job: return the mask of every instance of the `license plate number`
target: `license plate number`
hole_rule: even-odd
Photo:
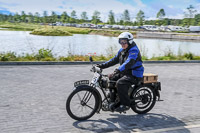
[[[74,87],[76,87],[82,85],[88,85],[89,84],[89,80],[81,80],[79,81],[78,81],[74,83]]]

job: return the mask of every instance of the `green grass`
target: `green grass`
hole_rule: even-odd
[[[42,26],[38,24],[23,23],[14,23],[4,22],[0,22],[0,28],[8,28],[6,29],[0,29],[3,30],[7,30],[22,31],[31,31],[35,29],[43,27],[44,26]]]
[[[72,34],[67,31],[65,31],[65,30],[52,27],[45,27],[47,28],[34,29],[30,34],[38,35],[49,36],[72,36]]]
[[[40,49],[37,53],[33,54],[26,54],[22,56],[17,56],[16,53],[12,52],[2,53],[0,53],[0,61],[89,61],[89,56],[79,55],[70,55],[66,57],[57,57],[57,58],[53,56],[52,51],[48,49]],[[169,54],[165,56],[155,57],[150,58],[152,59],[147,59],[147,57],[142,57],[143,60],[155,61],[162,60],[172,61],[173,60],[200,60],[200,56],[196,56],[191,53],[185,53],[185,54],[177,56],[175,56],[171,54]],[[112,58],[114,57],[112,56],[106,56],[102,55],[98,56],[94,55],[93,58],[94,61],[107,61]]]
[[[191,53],[184,53],[186,54],[176,56],[172,54],[170,54],[163,56],[157,57],[153,57],[150,59],[148,60],[164,60],[168,61],[177,60],[200,60],[200,56],[196,56]]]
[[[112,36],[116,37],[120,35],[118,34],[120,34],[125,31],[115,30],[100,30],[94,29],[92,30],[91,30],[90,34],[101,35],[108,36]],[[132,33],[135,37],[136,36],[136,32],[130,31],[128,32]]]
[[[73,34],[89,34],[92,30],[88,28],[82,28],[70,27],[56,26],[56,28],[61,29],[65,31],[69,32]]]
[[[30,33],[35,35],[58,36],[68,35],[77,34],[94,34],[108,36],[112,36],[116,37],[117,36],[124,31],[116,30],[108,30],[104,29],[98,30],[99,29],[81,28],[72,27],[58,26],[52,26],[44,25],[29,23],[14,23],[4,22],[0,22],[0,28],[8,28],[6,29],[0,29],[1,30],[5,30],[22,31],[33,31]],[[136,35],[136,32],[130,31],[133,35]]]

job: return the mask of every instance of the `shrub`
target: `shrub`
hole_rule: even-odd
[[[7,52],[9,53],[0,54],[0,61],[16,61],[17,59],[16,53],[12,52]]]
[[[184,56],[185,57],[190,60],[192,60],[194,57],[192,53],[190,51],[189,53],[185,53]]]
[[[35,56],[36,59],[40,61],[41,60],[56,60],[54,58],[51,50],[42,48],[42,50],[41,48]],[[50,59],[51,58],[53,59]]]

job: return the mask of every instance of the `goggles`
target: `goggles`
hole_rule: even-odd
[[[119,41],[120,44],[123,45],[128,44],[128,39],[124,38],[120,38]]]

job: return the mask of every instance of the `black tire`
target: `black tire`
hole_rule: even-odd
[[[153,91],[152,87],[146,86],[140,86],[134,90],[131,95],[131,109],[136,113],[140,114],[144,114],[150,111],[154,106],[156,102],[156,96],[154,90]]]
[[[71,118],[81,121],[82,120],[86,120],[93,116],[97,110],[99,106],[99,98],[96,92],[92,89],[88,87],[89,88],[78,88],[71,93],[68,98],[66,104],[66,108],[67,112]],[[86,109],[86,107],[90,110],[88,111],[85,112],[84,109]],[[76,108],[78,104],[80,105],[78,106],[80,107]],[[88,105],[91,104],[93,105]],[[81,111],[80,109],[81,106]],[[88,114],[83,114],[86,113]],[[76,98],[78,99],[75,99]]]

